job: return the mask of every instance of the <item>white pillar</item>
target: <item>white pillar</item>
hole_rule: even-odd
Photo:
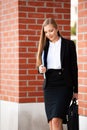
[[[87,130],[87,117],[85,116],[79,116],[79,130]]]

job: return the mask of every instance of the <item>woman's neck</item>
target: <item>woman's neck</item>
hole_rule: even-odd
[[[52,41],[50,42],[54,43],[59,40],[60,37],[58,36]]]

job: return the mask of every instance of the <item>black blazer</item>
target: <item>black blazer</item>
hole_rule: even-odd
[[[76,48],[74,42],[72,40],[64,39],[62,36],[61,38],[61,63],[62,69],[64,72],[64,76],[65,82],[67,87],[73,87],[73,91],[76,93],[78,92],[78,72],[77,61]],[[49,46],[49,40],[47,40],[46,45],[44,49],[44,65],[47,69],[47,57]],[[46,86],[45,84],[44,88]]]

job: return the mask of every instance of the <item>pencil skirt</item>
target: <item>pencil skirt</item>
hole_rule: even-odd
[[[65,85],[64,76],[63,72],[61,70],[57,70],[51,69],[47,71],[46,76],[46,85],[44,90],[44,94],[45,108],[47,118],[48,122],[53,118],[61,118],[63,121],[63,123],[66,123],[66,117],[68,109],[68,108],[70,104],[71,98],[72,100],[73,91],[72,87],[68,87]]]

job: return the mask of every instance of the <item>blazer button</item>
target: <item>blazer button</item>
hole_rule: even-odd
[[[64,68],[62,68],[62,71],[64,71]]]
[[[63,73],[59,72],[59,76],[60,75]]]

